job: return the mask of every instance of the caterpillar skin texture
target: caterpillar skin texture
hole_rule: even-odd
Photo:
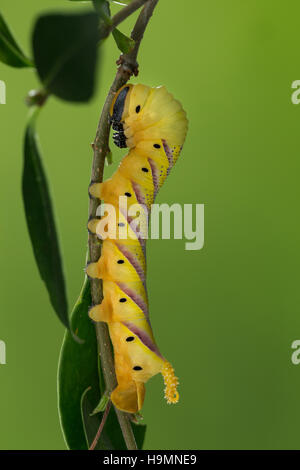
[[[134,413],[140,410],[143,404],[145,392],[145,382],[157,373],[162,373],[165,384],[165,397],[169,403],[176,403],[178,399],[177,385],[178,380],[171,365],[161,354],[154,339],[148,313],[148,301],[145,283],[146,273],[145,242],[132,227],[119,204],[119,196],[125,196],[128,209],[134,204],[144,204],[149,211],[159,189],[177,160],[186,136],[187,128],[187,117],[180,103],[163,87],[152,88],[144,85],[126,85],[119,90],[114,99],[110,111],[112,126],[115,131],[114,140],[119,147],[129,147],[130,151],[123,159],[114,175],[102,184],[95,183],[90,188],[90,195],[114,206],[119,224],[119,230],[115,239],[107,237],[103,242],[101,257],[97,263],[90,263],[87,267],[87,276],[103,279],[103,303],[91,307],[89,314],[93,320],[107,322],[114,351],[115,367],[118,385],[111,394],[111,400],[117,408],[130,413]],[[95,219],[89,223],[90,230],[94,231],[101,239],[100,219]]]

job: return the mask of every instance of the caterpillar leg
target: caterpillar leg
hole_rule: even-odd
[[[89,195],[93,198],[99,198],[100,200],[101,184],[102,183],[91,183],[91,185],[89,187]]]
[[[125,412],[130,413],[137,413],[142,407],[144,400],[145,392],[145,388],[144,383],[131,381],[131,382],[124,384],[120,384],[115,388],[111,394],[111,400],[114,405],[119,409]]]
[[[88,277],[92,279],[100,279],[99,268],[99,264],[96,262],[92,262],[87,264],[85,271]]]
[[[93,234],[96,234],[96,230],[97,226],[99,223],[100,219],[96,218],[91,218],[88,222],[87,227],[89,232]]]

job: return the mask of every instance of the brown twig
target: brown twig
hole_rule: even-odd
[[[148,23],[151,17],[158,0],[147,0],[138,18],[130,37],[135,41],[135,45],[132,51],[127,54],[122,55],[118,62],[119,66],[116,76],[110,89],[104,104],[98,126],[95,139],[92,147],[94,152],[91,176],[91,182],[102,182],[104,169],[105,158],[109,151],[109,135],[110,131],[109,116],[109,110],[114,96],[118,89],[125,84],[132,75],[136,75],[138,71],[137,56],[141,41]],[[100,322],[96,324],[96,331],[98,347],[98,351],[100,355],[102,368],[107,389],[111,391],[116,387],[117,383],[115,374],[113,357],[110,342],[108,329],[105,323]],[[135,439],[128,415],[116,409],[117,415],[127,448],[131,450],[137,449]],[[101,254],[101,243],[94,234],[89,234],[89,247],[90,261],[97,262]],[[91,279],[91,292],[93,304],[101,304],[103,297],[101,280]],[[97,209],[99,205],[99,200],[91,198],[89,208],[89,218],[95,217]]]
[[[107,405],[103,414],[103,416],[99,427],[95,437],[89,449],[90,450],[94,450],[99,440],[103,429],[109,413],[111,406],[111,402],[110,400],[107,404]]]
[[[112,29],[116,27],[122,22],[129,16],[144,4],[145,4],[147,0],[132,0],[131,3],[130,3],[112,17],[112,26],[111,24]]]

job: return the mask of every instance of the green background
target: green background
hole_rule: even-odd
[[[291,83],[300,78],[299,29],[300,6],[298,1],[247,0],[160,1],[147,30],[140,52],[140,76],[133,81],[153,86],[163,84],[182,102],[190,122],[189,132],[182,156],[160,193],[157,202],[205,203],[205,247],[199,251],[184,251],[184,241],[172,240],[149,241],[148,257],[149,261],[148,281],[151,317],[156,338],[162,352],[172,362],[180,379],[180,403],[169,407],[164,400],[161,376],[157,376],[149,382],[143,414],[148,427],[145,449],[300,448],[300,367],[291,363],[291,342],[300,338],[299,239],[299,159],[300,107],[291,103]],[[23,102],[26,92],[39,84],[34,71],[13,69],[0,64],[0,78],[7,84],[7,105],[0,105],[1,135],[0,143],[1,207],[0,338],[7,344],[7,365],[0,367],[0,449],[65,449],[57,415],[56,374],[58,357],[64,330],[53,313],[34,261],[24,217],[21,195],[22,142],[27,110]],[[110,37],[106,42],[99,78],[98,93],[89,105],[71,105],[52,97],[41,114],[38,127],[45,163],[49,175],[63,251],[70,307],[77,297],[82,283],[87,243],[86,225],[88,204],[87,187],[89,182],[92,153],[89,144],[93,140],[101,107],[115,72],[115,62],[119,51]],[[81,10],[84,6],[61,0],[1,0],[1,10],[26,52],[30,51],[30,33],[36,16],[50,9]],[[111,175],[123,153],[114,147],[114,164],[105,175]],[[130,31],[131,20],[121,27],[122,32]]]

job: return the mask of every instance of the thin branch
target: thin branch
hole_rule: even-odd
[[[152,0],[147,3],[141,12],[131,34],[131,38],[135,41],[135,45],[133,49],[130,53],[122,55],[120,59],[122,64],[123,64],[123,68],[130,67],[134,74],[137,75],[138,73],[138,68],[137,57],[140,45],[144,35],[145,30],[152,15],[155,7],[159,0]]]
[[[132,0],[131,3],[126,6],[112,17],[112,26],[115,27],[117,26],[129,16],[144,4],[145,4],[147,0]]]
[[[110,23],[102,27],[101,36],[102,39],[108,37],[111,32],[122,22],[149,0],[133,0],[131,3],[126,6],[112,17]]]
[[[105,158],[109,150],[109,135],[110,131],[109,116],[109,110],[114,96],[120,87],[124,85],[133,74],[137,75],[138,71],[137,56],[139,48],[144,32],[151,17],[158,0],[147,0],[137,20],[133,30],[131,36],[135,41],[135,48],[128,54],[122,55],[118,62],[119,67],[103,107],[96,134],[93,146],[94,153],[91,176],[91,182],[102,182],[104,169]],[[106,323],[100,322],[95,324],[96,330],[98,349],[101,359],[101,364],[107,389],[111,392],[116,387],[117,383],[114,367],[113,357],[108,329]],[[129,419],[127,414],[122,412],[116,408],[117,415],[127,448],[133,450],[137,449],[135,439]],[[97,262],[101,254],[101,243],[94,234],[89,234],[89,245],[90,261]],[[91,292],[93,304],[100,304],[103,298],[102,285],[101,281],[97,279],[91,279]],[[99,200],[91,198],[89,208],[89,218],[95,217],[97,209],[99,205]]]
[[[89,449],[90,450],[94,450],[99,440],[104,427],[106,421],[111,407],[111,401],[109,401],[105,409],[101,422],[95,437]]]

